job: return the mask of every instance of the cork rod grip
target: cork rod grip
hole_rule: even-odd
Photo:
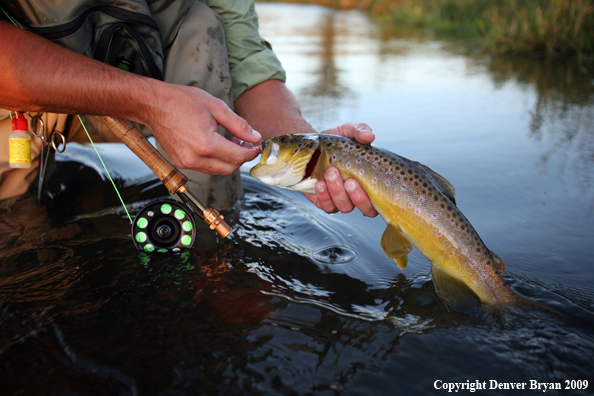
[[[160,179],[171,194],[177,193],[180,188],[185,185],[187,181],[187,177],[173,167],[141,133],[129,122],[122,119],[106,116],[98,116],[117,137],[141,159],[157,176]]]
[[[151,169],[163,183],[170,193],[185,197],[200,212],[196,212],[210,228],[218,233],[221,237],[225,238],[233,229],[223,221],[223,216],[219,212],[212,208],[206,209],[190,192],[187,188],[187,177],[173,167],[141,133],[129,122],[122,119],[106,116],[98,116],[117,137]]]

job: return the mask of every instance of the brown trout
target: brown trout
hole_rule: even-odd
[[[504,270],[504,263],[485,246],[477,233],[456,205],[453,186],[444,178],[425,166],[383,149],[364,144],[336,135],[310,134],[306,135],[287,135],[267,140],[259,163],[250,170],[252,176],[269,185],[315,195],[314,184],[323,178],[324,171],[329,167],[336,167],[344,180],[351,178],[356,179],[368,195],[374,207],[388,224],[381,239],[382,249],[388,257],[394,259],[402,270],[406,267],[408,254],[414,246],[431,261],[433,279],[438,295],[456,310],[464,310],[469,307],[504,305],[517,302],[522,297],[506,286],[501,274]]]

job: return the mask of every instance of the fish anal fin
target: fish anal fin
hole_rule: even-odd
[[[434,180],[442,189],[443,193],[449,198],[452,203],[456,204],[455,199],[455,189],[453,185],[446,179],[428,167],[422,164],[419,164]]]
[[[397,258],[394,258],[394,261],[397,263],[398,267],[402,270],[406,269],[408,261],[408,255],[406,254]]]
[[[482,306],[479,298],[466,284],[448,274],[445,270],[434,264],[432,264],[432,274],[435,287],[438,294],[447,305],[451,307],[454,311],[471,315],[482,312]]]
[[[406,269],[408,259],[407,255],[412,249],[411,243],[403,236],[399,227],[389,223],[381,238],[381,247],[388,258],[394,259],[400,269]]]
[[[489,251],[494,262],[494,264],[497,269],[500,273],[503,273],[505,270],[505,265],[501,259],[501,258],[491,251]]]

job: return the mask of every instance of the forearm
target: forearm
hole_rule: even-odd
[[[278,136],[286,134],[305,133],[314,133],[316,132],[310,124],[302,117],[297,101],[284,83],[278,80],[267,80],[255,86],[241,94],[235,102],[235,110],[239,116],[243,118],[256,130],[262,134],[263,139],[273,136]]]
[[[115,116],[143,122],[142,114],[149,109],[141,109],[154,101],[146,99],[156,95],[154,82],[162,84],[161,82],[137,76],[88,58],[69,50],[31,33],[0,22],[0,88],[0,107],[12,110],[39,111],[72,114],[90,114]]]

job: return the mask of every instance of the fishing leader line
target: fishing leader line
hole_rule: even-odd
[[[129,219],[131,224],[133,224],[133,221],[122,198],[118,189],[101,157],[89,133],[88,132],[86,127],[80,116],[81,115],[77,115],[78,119],[94,149],[98,157],[106,172],[108,177],[112,184],[120,200]]]

